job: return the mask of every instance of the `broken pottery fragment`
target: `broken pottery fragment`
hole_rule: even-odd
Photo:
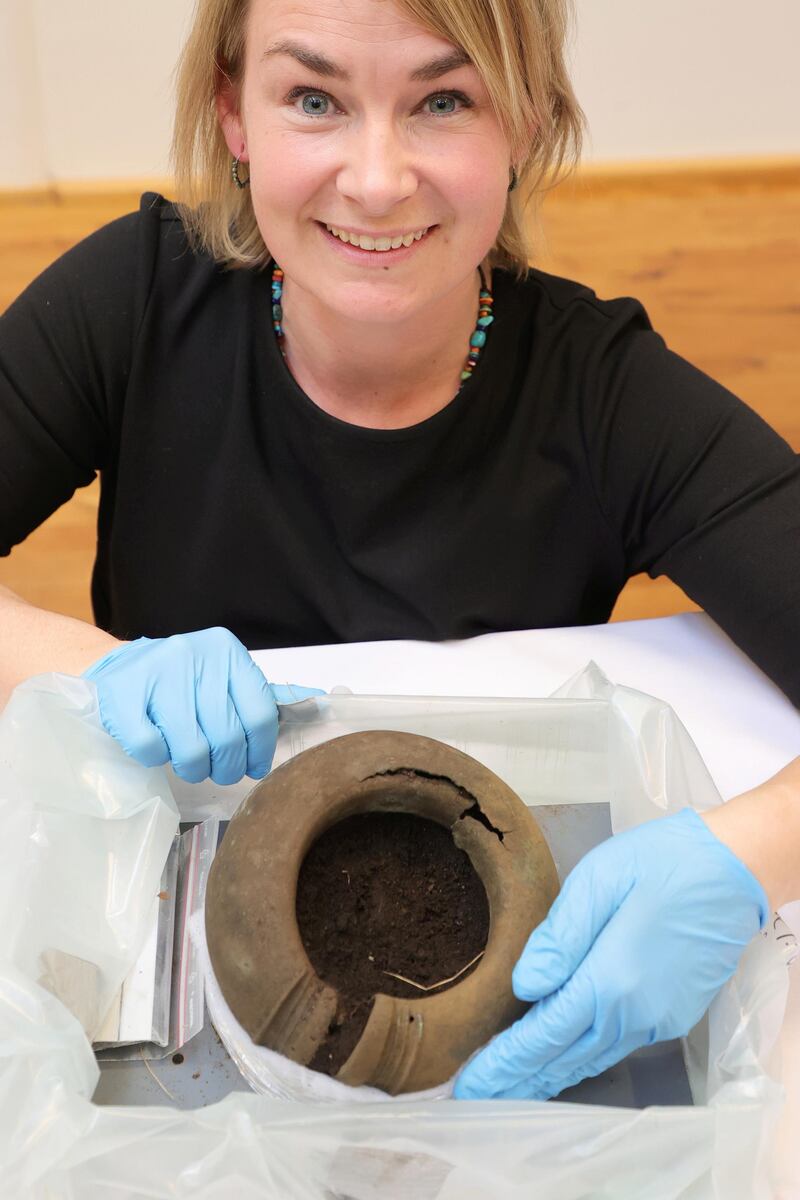
[[[233,818],[210,871],[206,902],[206,934],[213,970],[229,1007],[253,1040],[306,1066],[316,1059],[335,1025],[339,1006],[338,992],[315,973],[300,936],[295,905],[298,877],[309,849],[327,829],[359,813],[408,813],[449,828],[456,845],[466,853],[485,890],[489,908],[489,936],[478,964],[443,990],[406,998],[377,993],[361,1035],[335,1078],[352,1086],[369,1084],[394,1095],[438,1086],[451,1077],[473,1052],[526,1011],[511,990],[511,972],[532,930],[543,920],[559,888],[551,854],[533,816],[516,794],[481,763],[444,743],[407,733],[372,731],[339,737],[295,756],[255,786]]]

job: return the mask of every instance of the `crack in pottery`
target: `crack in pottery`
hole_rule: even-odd
[[[482,809],[477,800],[473,805],[462,812],[457,820],[462,820],[469,818],[477,821],[491,832],[494,833],[502,844],[506,834],[513,833],[513,830],[500,830],[498,827],[494,826]]]
[[[445,783],[451,787],[464,798],[470,801],[470,805],[460,814],[457,820],[468,818],[476,820],[491,832],[495,834],[502,843],[506,834],[513,832],[513,830],[502,830],[493,824],[483,810],[477,797],[467,789],[446,775],[436,774],[420,768],[406,767],[396,767],[377,772],[363,778],[361,782],[366,782],[371,779],[390,776],[400,776],[408,778],[418,778]]]
[[[363,778],[361,782],[366,782],[371,779],[393,776],[401,776],[413,778],[417,778],[446,783],[464,798],[477,805],[479,803],[477,797],[467,789],[448,776],[431,772],[420,768],[404,766],[404,767],[389,768],[369,775]]]

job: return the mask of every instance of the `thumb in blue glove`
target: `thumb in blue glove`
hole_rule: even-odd
[[[246,775],[259,780],[270,770],[279,729],[277,703],[288,703],[324,693],[320,690],[291,685],[271,686],[240,641],[230,631],[219,627],[158,639],[141,638],[114,649],[83,673],[97,688],[101,720],[105,728],[134,759],[149,767],[171,762],[177,775],[191,783],[210,777],[216,784],[233,784]]]
[[[676,814],[657,819],[614,837],[595,848],[572,870],[545,920],[533,931],[511,977],[514,994],[535,1005],[469,1062],[456,1079],[454,1093],[457,1099],[500,1098],[548,1099],[585,1078],[599,1074],[639,1047],[687,1034],[705,1012],[717,991],[732,974],[746,945],[765,924],[770,913],[766,894],[759,881],[693,810],[687,808]]]

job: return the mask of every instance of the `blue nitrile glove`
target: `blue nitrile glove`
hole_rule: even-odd
[[[171,762],[176,774],[190,783],[200,782],[210,776],[216,784],[233,784],[246,775],[258,780],[268,773],[274,753],[278,729],[277,705],[325,693],[318,689],[270,684],[240,641],[229,630],[218,627],[159,639],[142,638],[120,646],[90,666],[82,676],[96,683],[102,724],[128,754],[147,767]]]
[[[454,1092],[456,1098],[548,1099],[589,1076],[596,1076],[639,1047],[687,1034],[705,1012],[717,991],[735,970],[743,949],[769,918],[768,899],[760,882],[688,807],[676,814],[656,819],[607,840],[585,856],[568,876],[546,919],[533,931],[512,975],[513,992],[521,1000],[539,1002],[479,1052],[457,1075]]]

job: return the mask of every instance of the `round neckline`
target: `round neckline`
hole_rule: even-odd
[[[362,426],[335,416],[325,411],[308,396],[291,373],[281,351],[270,320],[269,356],[275,369],[282,372],[292,401],[301,411],[330,429],[350,438],[368,441],[395,442],[411,440],[424,437],[449,422],[456,420],[464,405],[469,403],[482,374],[491,371],[494,341],[491,336],[487,338],[477,367],[459,390],[445,406],[421,421],[408,426],[389,429]],[[501,268],[496,267],[491,270],[492,294],[494,298],[493,313],[497,323],[498,313],[498,293],[504,290]],[[262,277],[271,289],[271,268],[267,268]]]

